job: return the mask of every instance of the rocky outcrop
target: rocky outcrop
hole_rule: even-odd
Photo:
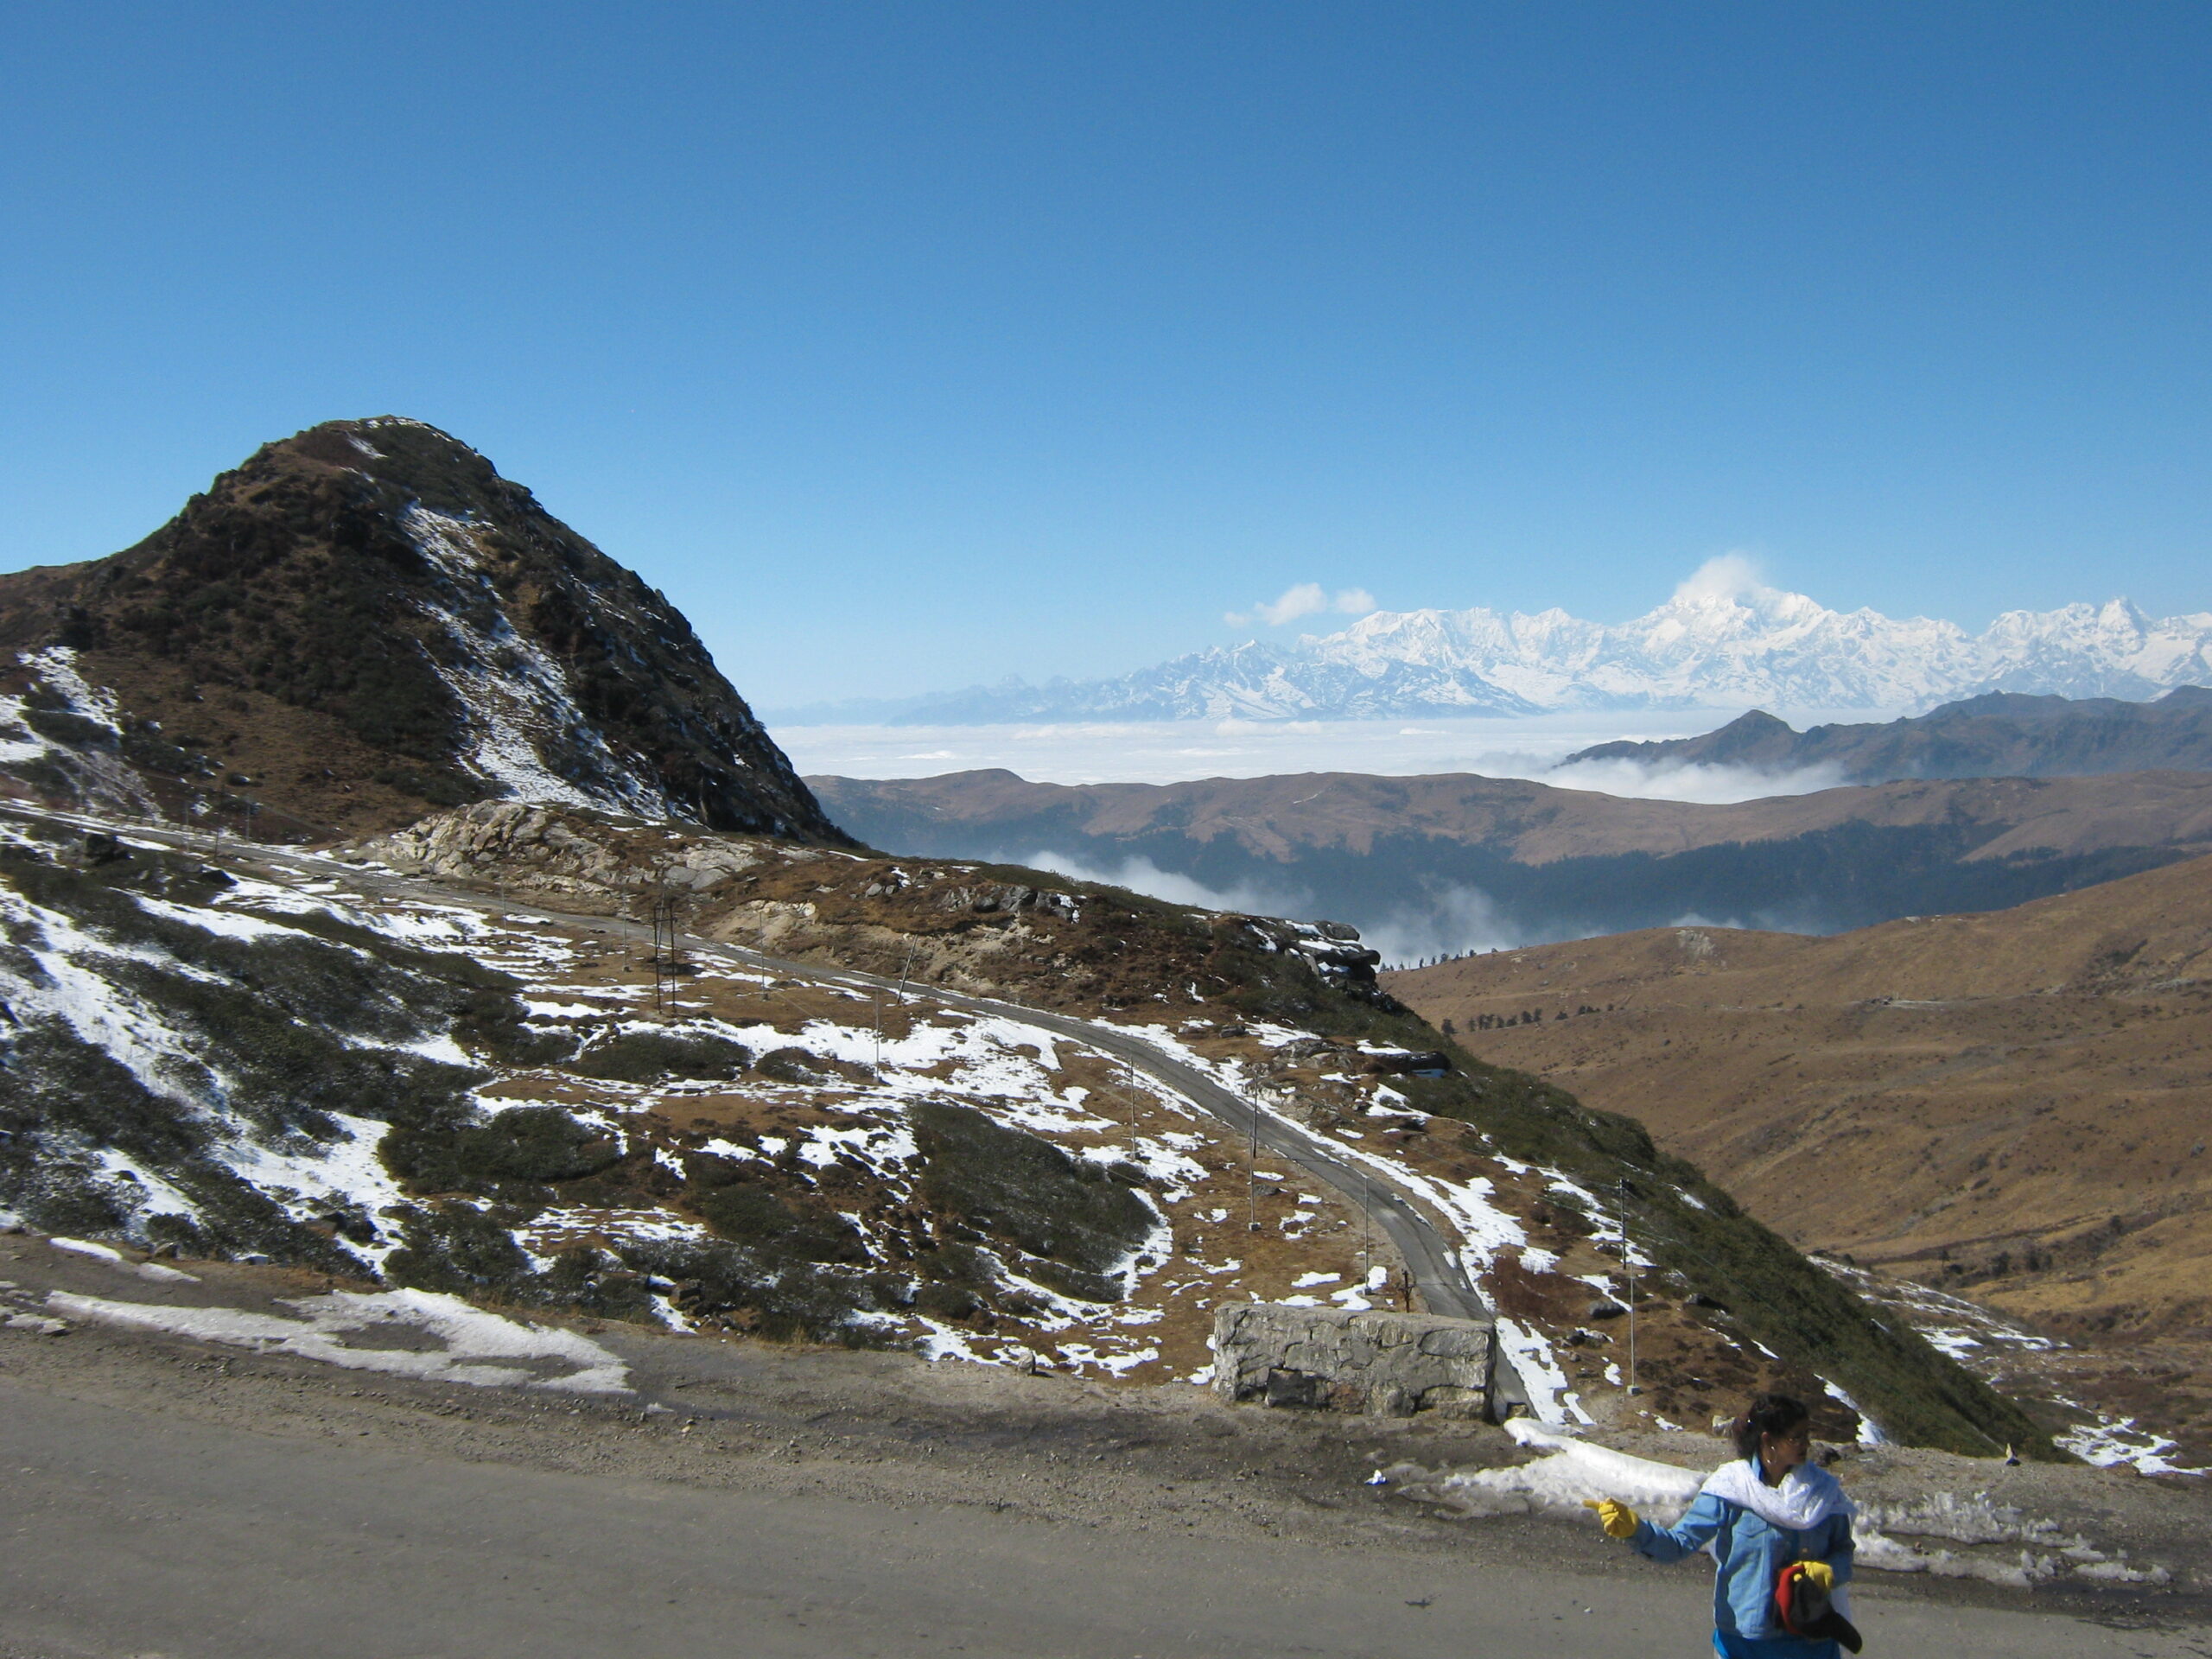
[[[505,802],[486,802],[423,818],[405,829],[357,843],[351,851],[401,872],[444,880],[490,881],[536,893],[575,896],[632,894],[671,890],[685,896],[716,893],[762,861],[762,849],[740,837],[687,835],[681,828],[600,820],[571,810]]]
[[[1218,1309],[1215,1319],[1216,1390],[1224,1400],[1392,1416],[1431,1410],[1452,1417],[1480,1419],[1490,1413],[1495,1348],[1492,1327],[1477,1321],[1420,1315],[1245,1302]]]

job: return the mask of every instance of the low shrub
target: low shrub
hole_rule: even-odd
[[[749,1246],[766,1261],[779,1263],[794,1262],[857,1265],[867,1262],[867,1251],[858,1232],[842,1217],[796,1207],[765,1184],[741,1179],[693,1197],[692,1207],[715,1231],[731,1241]]]
[[[743,1045],[709,1034],[687,1035],[655,1032],[623,1032],[589,1046],[569,1068],[581,1075],[593,1078],[646,1084],[671,1077],[722,1081],[734,1078],[752,1065],[753,1055]]]
[[[1049,1271],[1073,1287],[1063,1292],[1092,1300],[1120,1300],[1119,1283],[1103,1276],[1129,1256],[1151,1233],[1158,1220],[1151,1206],[1128,1186],[1109,1178],[1103,1166],[1074,1158],[1038,1136],[999,1124],[974,1109],[942,1103],[924,1103],[912,1109],[912,1118],[922,1158],[919,1194],[936,1207],[1039,1260],[1029,1273],[1042,1283]]]
[[[531,1301],[539,1289],[536,1270],[509,1230],[512,1221],[461,1202],[435,1207],[412,1207],[401,1222],[402,1244],[387,1255],[383,1265],[385,1279],[397,1286],[459,1294],[493,1294],[507,1300]]]
[[[425,1192],[467,1192],[523,1201],[547,1199],[545,1183],[570,1180],[596,1173],[620,1161],[623,1153],[618,1139],[582,1123],[559,1107],[513,1107],[480,1122],[456,1123],[435,1121],[396,1128],[386,1135],[378,1150],[385,1165],[412,1190]]]
[[[618,1251],[629,1268],[672,1281],[675,1302],[691,1316],[731,1318],[766,1337],[840,1343],[850,1346],[886,1346],[904,1338],[862,1318],[869,1313],[902,1309],[910,1300],[896,1276],[809,1262],[776,1260],[759,1250],[739,1243],[690,1240],[655,1240],[621,1244]]]
[[[836,1075],[820,1057],[802,1047],[787,1046],[771,1051],[760,1058],[754,1068],[759,1076],[792,1086],[812,1086],[833,1080]]]

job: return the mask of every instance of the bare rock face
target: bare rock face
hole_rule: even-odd
[[[563,895],[617,895],[673,890],[684,895],[715,893],[761,861],[758,845],[739,837],[687,833],[685,827],[614,822],[569,809],[509,802],[481,802],[449,812],[433,814],[404,829],[354,844],[354,854],[405,873],[446,880],[486,880],[537,893]]]
[[[1492,1328],[1482,1322],[1422,1315],[1247,1302],[1221,1307],[1215,1319],[1216,1390],[1224,1399],[1400,1417],[1427,1410],[1457,1418],[1482,1419],[1490,1410],[1495,1349]]]

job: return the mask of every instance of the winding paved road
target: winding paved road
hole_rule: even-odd
[[[734,945],[696,940],[690,950],[782,977],[866,991],[917,996],[969,1012],[1001,1017],[1039,1027],[1105,1052],[1180,1096],[1236,1133],[1246,1135],[1329,1185],[1379,1226],[1404,1260],[1425,1307],[1435,1314],[1487,1321],[1494,1317],[1439,1227],[1389,1181],[1303,1128],[1276,1116],[1130,1029],[1009,1001],[903,982],[884,976],[779,958]],[[558,925],[649,941],[650,928],[623,918],[566,912],[499,894],[476,892],[382,869],[293,853],[276,848],[168,828],[34,811],[16,804],[0,804],[0,812],[75,830],[86,828],[233,859],[257,860],[293,872],[326,878],[341,870],[346,878],[382,892],[547,920]],[[1500,1406],[1526,1405],[1526,1390],[1501,1353],[1496,1389]]]

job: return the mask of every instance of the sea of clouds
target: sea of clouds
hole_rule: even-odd
[[[872,779],[916,778],[1001,767],[1031,780],[1074,785],[1126,782],[1160,784],[1323,771],[1400,776],[1469,772],[1631,797],[1719,804],[1832,787],[1840,780],[1819,769],[1781,776],[1733,768],[1599,762],[1560,768],[1565,756],[1603,742],[1684,738],[1712,730],[1744,709],[1580,712],[1518,718],[1353,721],[1186,721],[925,727],[778,726],[771,733],[803,774]],[[1828,720],[1882,721],[1890,714],[1867,711],[1776,710],[1801,728]]]

